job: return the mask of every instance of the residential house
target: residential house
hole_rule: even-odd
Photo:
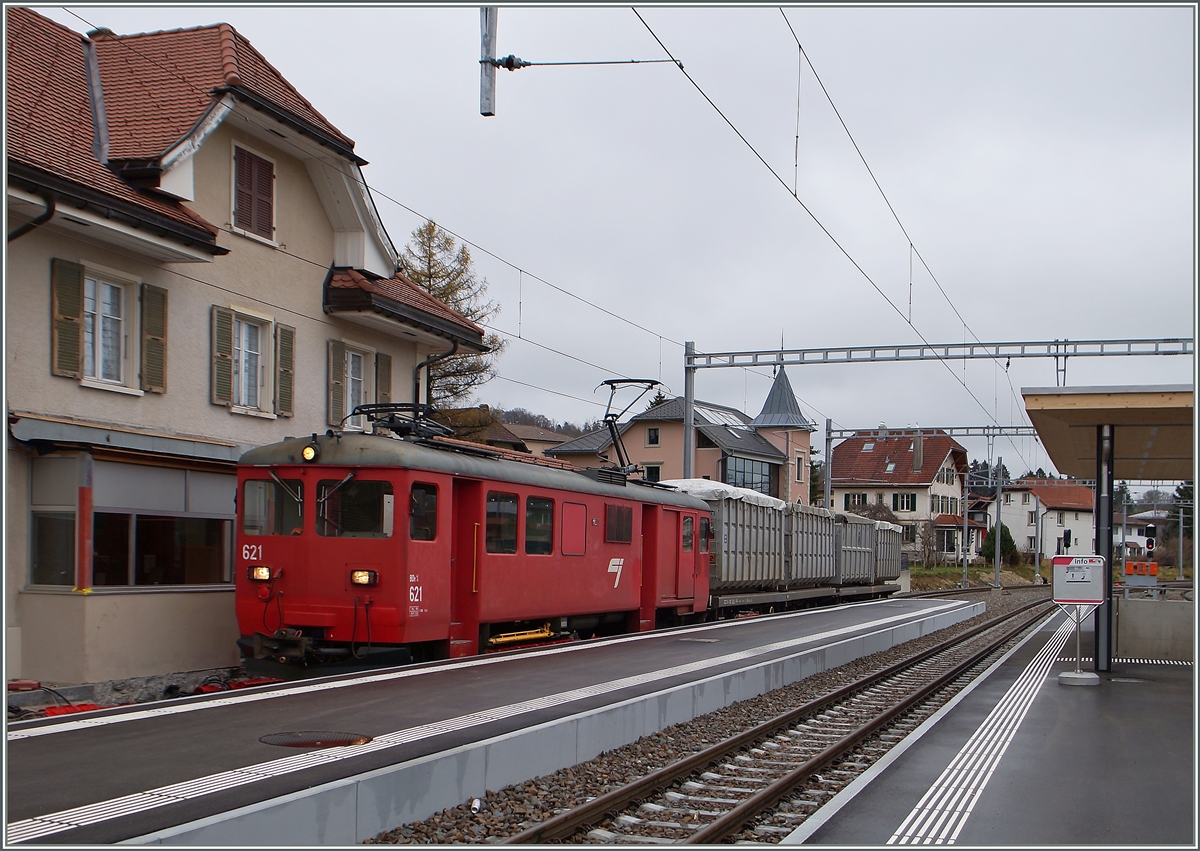
[[[808,482],[811,432],[817,427],[801,412],[784,370],[779,369],[759,416],[752,418],[737,409],[701,401],[694,402],[695,446],[694,478],[706,478],[754,490],[788,501],[808,504]],[[683,478],[684,398],[676,396],[650,408],[618,426],[629,461],[643,468],[646,480],[655,481]],[[582,466],[617,463],[608,429],[600,429],[547,450],[548,455]]]
[[[322,116],[243,36],[225,24],[120,37],[102,29],[83,36],[26,8],[6,8],[8,250],[7,254],[6,645],[8,675],[54,682],[90,682],[237,665],[233,588],[236,459],[249,447],[330,428],[367,429],[351,412],[357,404],[422,399],[423,362],[434,353],[484,350],[483,331],[397,274],[397,254],[368,191],[354,142]]]
[[[1043,559],[1060,554],[1082,554],[1095,552],[1094,495],[1092,488],[1069,479],[1025,477],[1003,486],[1001,493],[1000,514],[1002,521],[1008,528],[1018,549],[1031,558]],[[990,519],[995,522],[994,499]]]
[[[570,436],[537,426],[513,424],[506,424],[507,429],[525,444],[531,453],[546,456],[547,450],[552,449],[572,439]]]
[[[882,426],[877,430],[860,432],[833,447],[830,465],[832,510],[852,511],[873,504],[888,508],[904,528],[904,553],[917,560],[930,556],[948,561],[961,559],[963,523],[962,504],[965,477],[968,471],[966,450],[945,432],[922,433],[914,430],[890,430]],[[968,551],[977,550],[977,538],[983,530],[982,524],[968,518]]]

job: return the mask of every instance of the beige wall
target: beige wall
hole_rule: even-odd
[[[413,369],[429,352],[447,347],[324,315],[321,288],[333,259],[335,236],[304,162],[236,127],[236,116],[209,136],[195,156],[195,211],[218,227],[230,228],[233,145],[236,140],[276,163],[276,246],[223,230],[216,241],[231,252],[206,263],[164,263],[57,229],[51,222],[8,244],[5,316],[8,409],[231,442],[248,447],[327,429],[327,339],[335,338],[392,356],[392,399],[411,402]],[[7,453],[6,652],[9,674],[62,682],[82,682],[221,667],[238,663],[232,589],[76,594],[65,591],[24,591],[29,569],[29,462],[24,450],[10,446]],[[139,394],[96,389],[51,373],[50,270],[52,257],[104,268],[113,274],[168,290],[167,392]],[[295,416],[278,418],[240,414],[210,402],[210,312],[213,304],[240,309],[296,328]],[[126,322],[129,342],[137,344],[137,322]],[[137,302],[131,302],[125,315],[136,318]],[[136,361],[128,385],[137,387]]]
[[[239,665],[236,643],[238,635],[233,603],[233,587],[227,589],[180,592],[128,592],[96,591],[86,595],[66,590],[21,592],[17,604],[22,625],[23,667],[43,682],[86,683]]]

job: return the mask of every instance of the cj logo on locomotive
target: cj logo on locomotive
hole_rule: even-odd
[[[615,589],[619,584],[624,558],[614,558],[610,560],[608,567],[607,572],[616,574],[614,585]]]

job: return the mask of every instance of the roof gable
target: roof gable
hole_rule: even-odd
[[[211,244],[215,242],[216,228],[173,200],[139,191],[120,179],[97,158],[98,143],[89,92],[83,37],[25,7],[6,8],[6,57],[7,61],[6,140],[10,180],[17,163],[123,202],[130,209],[174,223]]]
[[[913,470],[915,432],[892,432],[885,436],[878,434],[861,434],[847,439],[832,449],[832,486],[844,487],[856,484],[883,484],[928,486],[934,482],[939,471],[949,458],[960,473],[967,469],[966,449],[944,432],[922,433],[922,465],[918,471]],[[892,471],[887,470],[889,463],[895,465]]]
[[[219,90],[232,88],[247,91],[282,109],[352,150],[354,143],[329,122],[239,33],[226,23],[207,26],[128,35],[94,33],[109,130],[109,157],[114,160],[158,160],[187,136],[211,109],[218,107]]]

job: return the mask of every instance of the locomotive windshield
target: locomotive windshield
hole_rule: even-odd
[[[303,486],[301,480],[283,480],[276,477],[272,480],[246,480],[243,490],[243,532],[248,535],[299,535],[302,530],[302,506]]]
[[[317,530],[319,535],[329,537],[389,537],[392,532],[394,497],[391,482],[359,480],[350,481],[348,477],[339,481],[331,480],[320,480],[317,486],[318,511]]]

